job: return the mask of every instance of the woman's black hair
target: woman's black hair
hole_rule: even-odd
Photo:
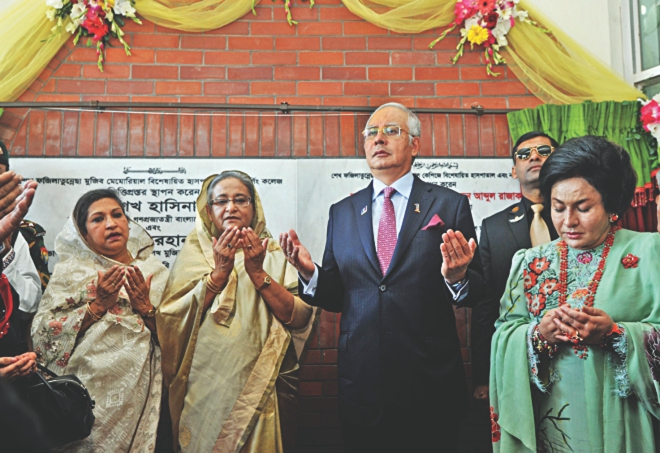
[[[90,206],[97,201],[108,198],[116,201],[121,208],[124,215],[126,215],[123,202],[115,191],[111,189],[96,189],[87,192],[79,198],[74,208],[73,213],[74,220],[80,232],[83,236],[86,236],[88,232],[86,227],[86,223]]]
[[[512,157],[515,166],[516,160],[516,152],[521,143],[531,139],[539,137],[543,137],[547,138],[555,149],[556,150],[559,146],[558,142],[553,138],[547,134],[543,132],[539,131],[533,131],[524,134],[520,137],[518,139],[515,143],[512,149]]]
[[[637,178],[636,174],[632,166],[629,154],[621,147],[602,137],[594,136],[585,136],[571,139],[562,144],[546,161],[540,171],[540,186],[546,209],[550,207],[552,187],[563,180],[574,178],[582,178],[597,190],[601,196],[604,208],[607,213],[620,215],[629,207],[634,195]]]
[[[244,173],[237,171],[224,171],[214,178],[209,185],[207,191],[207,204],[210,206],[212,199],[213,188],[221,181],[227,179],[233,178],[239,180],[245,185],[248,190],[253,208],[256,213],[255,198],[255,188],[253,182],[249,176]]]

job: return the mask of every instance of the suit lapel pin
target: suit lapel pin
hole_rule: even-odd
[[[513,223],[517,222],[524,218],[524,213],[523,215],[517,216],[509,220],[512,224]]]
[[[520,208],[517,206],[515,206],[512,210],[511,212],[514,213],[518,212]]]
[[[361,214],[362,215],[363,215],[367,213],[368,209],[368,207],[366,206],[362,209]]]
[[[420,213],[420,207],[419,203],[416,203],[414,204],[415,208],[414,212],[416,213]]]

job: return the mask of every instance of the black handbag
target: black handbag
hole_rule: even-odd
[[[95,404],[83,383],[74,375],[58,376],[47,368],[38,364],[39,371],[35,373],[32,381],[27,390],[27,400],[30,407],[39,418],[46,434],[56,446],[67,444],[88,437],[91,432],[95,419],[93,412]],[[44,378],[43,374],[51,377],[49,379]]]

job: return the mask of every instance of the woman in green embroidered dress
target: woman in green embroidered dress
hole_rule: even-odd
[[[623,149],[602,138],[587,136],[566,141],[544,164],[540,177],[546,207],[551,209],[553,223],[560,236],[556,241],[516,253],[501,308],[491,354],[491,409],[493,444],[495,452],[631,452],[654,451],[653,417],[660,418],[658,399],[660,360],[654,360],[660,325],[660,281],[656,265],[660,250],[660,235],[653,233],[636,233],[616,227],[618,216],[629,206],[634,194],[636,177],[628,155]]]

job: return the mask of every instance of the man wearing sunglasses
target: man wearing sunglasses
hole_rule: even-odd
[[[293,230],[280,236],[280,243],[301,276],[300,296],[309,303],[329,311],[342,313],[338,345],[339,410],[346,452],[399,451],[403,452],[456,451],[461,422],[467,407],[467,392],[460,346],[452,304],[467,305],[477,301],[484,280],[476,247],[474,226],[467,198],[451,190],[423,182],[412,174],[412,164],[419,151],[421,126],[418,117],[401,104],[390,103],[379,107],[370,118],[363,133],[365,156],[374,179],[367,187],[331,206],[323,265],[317,267]]]
[[[529,132],[520,137],[514,145],[512,153],[513,160],[512,177],[520,182],[522,197],[521,201],[483,220],[479,245],[486,283],[482,299],[472,313],[472,366],[475,389],[474,396],[477,400],[488,400],[491,339],[494,332],[494,324],[499,316],[500,299],[504,294],[513,256],[518,250],[528,248],[556,239],[558,235],[553,225],[549,210],[541,209],[543,201],[540,191],[539,176],[542,165],[550,155],[559,145],[553,138],[542,132]]]

